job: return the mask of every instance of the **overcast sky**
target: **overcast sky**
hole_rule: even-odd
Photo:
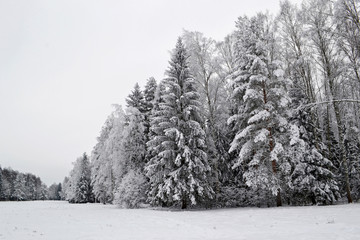
[[[253,15],[257,12],[268,10],[274,14],[280,8],[278,0],[155,0],[110,1],[40,0],[0,0],[0,166],[11,167],[22,172],[30,172],[40,177],[48,185],[54,182],[61,182],[71,169],[73,161],[84,152],[90,153],[103,124],[112,110],[111,104],[116,103],[124,105],[124,99],[130,92],[137,81],[142,87],[148,77],[153,76],[158,80],[163,78],[163,74],[168,66],[169,52],[175,45],[178,36],[182,34],[183,29],[203,32],[208,37],[221,40],[234,29],[236,18],[242,14]]]

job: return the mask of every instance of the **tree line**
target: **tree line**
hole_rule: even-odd
[[[62,188],[61,183],[57,184],[55,183],[48,187],[42,182],[40,178],[30,173],[22,173],[18,171],[7,168],[2,169],[0,166],[0,201],[20,201],[43,200],[63,200],[62,194]]]
[[[90,157],[85,154],[77,160],[69,177],[65,179],[63,185],[65,198],[72,202],[92,202],[112,203],[132,208],[147,203],[154,206],[173,207],[266,206],[317,204],[331,204],[337,201],[352,202],[360,198],[360,140],[359,135],[360,79],[359,75],[360,53],[360,41],[359,0],[306,0],[299,7],[286,0],[280,3],[280,11],[275,17],[261,12],[252,17],[240,16],[236,22],[235,30],[222,41],[218,42],[198,32],[184,31],[172,52],[165,78],[158,82],[153,78],[148,79],[143,91],[137,83],[126,100],[127,106],[125,111],[118,104],[106,121]]]

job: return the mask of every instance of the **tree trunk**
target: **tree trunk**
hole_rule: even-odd
[[[270,154],[273,151],[274,145],[272,137],[272,131],[271,127],[268,128],[269,134],[269,142]],[[276,201],[277,203],[277,207],[282,206],[281,196],[280,187],[277,191]],[[267,101],[267,98],[265,82],[263,82],[263,92],[264,102],[266,105]],[[277,173],[277,169],[276,162],[274,159],[272,162],[272,170],[274,175],[278,174]]]
[[[182,204],[181,209],[186,209],[187,207],[187,202],[185,198],[183,199],[182,200]]]

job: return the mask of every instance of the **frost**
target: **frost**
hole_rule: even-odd
[[[240,166],[244,159],[245,159],[249,156],[252,151],[252,145],[251,141],[249,141],[245,143],[242,147],[240,152],[238,156],[238,161],[234,164],[232,168],[234,169]]]
[[[274,71],[274,75],[279,78],[284,76],[284,71],[282,69],[278,69]]]
[[[275,145],[274,149],[271,151],[270,155],[271,161],[278,161],[279,159],[278,160],[278,155],[282,153],[284,150],[284,149],[281,143],[276,142]]]
[[[287,119],[281,116],[278,116],[277,118],[279,122],[279,127],[286,127],[288,123]]]
[[[265,142],[267,139],[269,135],[269,131],[266,129],[260,129],[262,130],[258,131],[256,137],[254,138],[254,142],[256,143],[261,142]]]
[[[245,102],[249,99],[252,99],[261,98],[261,95],[255,90],[251,89],[247,89],[243,98],[244,103]]]
[[[253,116],[248,120],[248,124],[252,124],[260,121],[260,120],[264,121],[268,119],[270,116],[270,115],[269,111],[265,110],[263,110],[259,112]]]

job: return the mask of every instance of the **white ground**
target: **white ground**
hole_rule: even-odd
[[[267,209],[250,208],[226,209],[217,210],[177,212],[146,209],[129,210],[116,208],[116,206],[96,204],[73,205],[66,202],[37,201],[39,202],[0,202],[0,239],[13,240],[42,240],[94,240],[137,239],[141,240],[156,239],[164,239],[168,240],[175,239],[261,239],[291,240],[302,239],[306,240],[315,239],[327,239],[355,240],[360,239],[360,204],[356,204],[332,206],[265,208]]]

